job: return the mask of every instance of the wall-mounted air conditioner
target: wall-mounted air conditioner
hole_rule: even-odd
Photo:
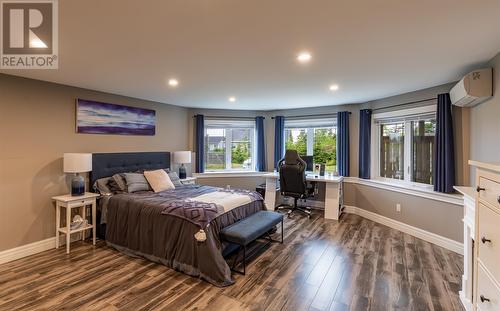
[[[472,107],[492,97],[493,84],[492,77],[492,69],[490,68],[476,70],[468,74],[462,79],[451,89],[450,94],[452,104],[462,107]]]

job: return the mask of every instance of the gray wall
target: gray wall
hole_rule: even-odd
[[[246,117],[265,116],[266,146],[266,166],[268,171],[272,171],[274,167],[274,120],[271,118],[277,115],[290,116],[298,116],[318,114],[331,114],[340,111],[349,111],[352,113],[350,119],[350,176],[358,176],[359,123],[359,110],[367,108],[376,109],[387,107],[403,103],[417,101],[430,98],[436,98],[437,94],[449,92],[454,83],[450,83],[444,85],[377,100],[361,104],[357,104],[330,106],[311,108],[265,111],[249,111],[227,110],[201,109],[190,109],[188,113],[192,116],[199,114],[203,114],[209,116],[242,116]],[[193,121],[190,117],[190,147],[194,149],[194,144]],[[405,106],[405,108],[428,105],[430,103],[419,103],[417,104]],[[457,129],[457,141],[462,141],[462,136]],[[461,173],[456,184],[465,184],[462,180]],[[384,112],[397,109],[401,109],[401,107],[383,109]],[[460,125],[455,127],[456,129],[462,128]],[[460,109],[456,108],[457,114]]]
[[[251,111],[187,109],[153,102],[5,75],[0,75],[0,122],[1,126],[0,137],[0,194],[2,198],[0,209],[2,216],[0,220],[0,251],[54,236],[54,208],[49,197],[68,192],[66,180],[62,170],[62,153],[67,152],[104,152],[174,150],[193,149],[193,115],[199,113],[207,115],[244,116],[265,115],[267,168],[273,170],[274,134],[274,121],[271,117],[277,115],[291,116],[298,115],[332,113],[343,110],[351,111],[350,130],[351,176],[358,176],[358,146],[359,108],[377,108],[434,97],[439,93],[448,92],[453,83],[360,104],[277,111]],[[457,240],[461,240],[460,212],[442,203],[431,203],[424,198],[402,197],[390,191],[372,190],[356,185],[348,194],[353,205],[373,211]],[[75,106],[74,101],[77,97],[155,109],[158,117],[157,135],[152,137],[96,135],[80,135],[75,133]],[[457,184],[467,185],[474,177],[468,178],[467,164],[469,148],[469,118],[470,122],[470,158],[483,161],[499,162],[500,147],[497,136],[500,131],[500,122],[496,119],[500,114],[500,98],[497,94],[493,99],[474,108],[470,109],[454,109],[457,152]],[[235,178],[224,181],[209,179],[202,182],[222,186],[229,184],[250,189],[263,181],[258,178]],[[489,63],[495,68],[495,90],[499,89],[499,78],[500,54]],[[393,202],[404,200],[409,202],[402,215],[394,215]],[[445,215],[449,213],[450,217],[436,223],[436,215]]]
[[[463,242],[463,207],[458,205],[451,204],[383,189],[357,184],[345,183],[344,193],[345,197],[345,204],[358,207],[363,209],[410,225],[448,238],[459,242]],[[396,204],[401,204],[401,212],[396,212]]]
[[[471,153],[470,158],[474,160],[497,163],[500,163],[500,94],[497,92],[500,92],[500,53],[487,64],[494,69],[493,98],[475,107],[471,108],[470,124],[471,142]],[[475,176],[474,171],[471,171],[471,184],[475,184]]]
[[[63,170],[62,154],[66,152],[113,152],[136,151],[165,151],[186,150],[188,139],[188,109],[88,90],[0,74],[0,227],[0,251],[49,238],[55,236],[55,209],[51,200],[52,196],[68,193],[67,183]],[[157,110],[157,132],[155,136],[131,136],[75,134],[75,102],[75,98],[81,98],[147,108]]]
[[[462,225],[463,212],[460,206],[445,203],[437,201],[366,186],[346,183],[346,204],[355,206],[449,238],[458,241],[462,241],[463,230]],[[359,104],[297,109],[258,112],[191,109],[189,114],[193,115],[197,113],[216,116],[252,116],[261,115],[266,116],[265,126],[266,130],[267,166],[268,170],[273,170],[274,146],[274,121],[270,118],[275,115],[294,116],[334,113],[340,111],[348,111],[352,112],[350,119],[350,175],[358,177],[359,114],[359,109],[380,109],[381,113],[402,108],[400,107],[389,108],[394,105],[437,97],[438,94],[449,92],[454,83],[443,85]],[[464,150],[468,150],[468,132],[463,133],[462,115],[468,114],[460,108],[454,106],[456,148],[457,158],[457,185],[468,185],[468,179],[463,168],[467,158],[463,158]],[[262,180],[254,178],[237,178],[217,180],[217,178],[203,179],[203,184],[218,186],[224,186],[229,183],[234,187],[242,185],[246,188],[252,188]],[[405,108],[428,105],[429,101],[406,106]],[[402,204],[402,213],[396,213],[395,208],[396,203]]]

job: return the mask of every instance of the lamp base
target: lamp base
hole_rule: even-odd
[[[71,181],[71,196],[81,196],[85,194],[85,181],[83,177],[83,176],[77,174],[77,175],[74,176]]]
[[[182,179],[186,179],[187,175],[186,173],[186,169],[184,165],[185,164],[181,164],[181,166],[179,168],[179,178]]]

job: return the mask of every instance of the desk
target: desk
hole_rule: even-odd
[[[329,176],[307,175],[306,177],[307,181],[322,183],[325,183],[326,192],[325,197],[325,219],[331,219],[338,220],[341,214],[341,210],[343,191],[342,184],[343,180],[343,176]],[[276,184],[279,179],[279,173],[270,173],[262,176],[266,178],[266,186],[265,205],[268,210],[274,210],[276,206]]]

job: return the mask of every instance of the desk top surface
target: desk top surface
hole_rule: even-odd
[[[309,181],[313,181],[329,183],[339,183],[343,181],[343,177],[341,176],[335,176],[329,175],[325,176],[321,176],[313,174],[307,174],[306,176],[306,180]],[[263,175],[263,177],[267,178],[271,178],[278,179],[279,177],[279,173],[275,172]]]

